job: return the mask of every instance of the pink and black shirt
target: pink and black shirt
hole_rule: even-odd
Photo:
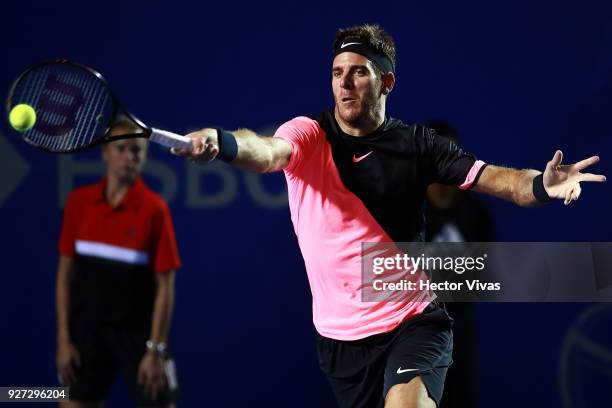
[[[461,189],[468,189],[474,184],[484,168],[485,164],[463,150],[450,140],[421,125],[404,125],[401,121],[389,118],[372,134],[362,137],[352,137],[342,132],[334,118],[333,111],[325,111],[316,119],[298,117],[282,125],[274,135],[290,143],[292,150],[291,160],[284,170],[287,182],[292,222],[305,263],[313,298],[313,318],[316,329],[323,336],[340,340],[354,340],[389,331],[411,316],[421,313],[432,299],[429,293],[417,293],[409,300],[398,302],[362,302],[360,293],[361,277],[361,251],[363,242],[406,242],[422,240],[426,187],[433,182],[458,185]]]

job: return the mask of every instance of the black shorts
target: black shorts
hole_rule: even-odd
[[[146,351],[146,342],[150,334],[149,330],[144,328],[114,327],[96,325],[80,324],[71,326],[71,339],[80,354],[81,366],[76,368],[76,382],[69,387],[70,400],[91,402],[104,401],[115,379],[118,369],[121,371],[133,397],[139,406],[163,405],[178,400],[179,391],[173,358],[168,357],[165,362],[167,387],[153,400],[145,395],[143,386],[139,384],[137,376],[139,364]]]
[[[453,337],[452,332],[452,320],[443,307],[432,302],[422,314],[409,319],[390,332],[376,335],[354,341],[342,341],[318,336],[318,346],[319,364],[331,383],[336,399],[341,407],[359,407],[368,408],[383,407],[385,397],[392,386],[408,382],[418,375],[422,379],[431,399],[439,406],[443,391],[445,377],[452,360]]]

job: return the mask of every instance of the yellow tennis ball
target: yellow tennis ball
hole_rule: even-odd
[[[33,107],[29,105],[25,104],[19,104],[12,108],[9,114],[9,121],[12,127],[16,130],[20,132],[24,132],[34,127],[36,120],[36,113]]]

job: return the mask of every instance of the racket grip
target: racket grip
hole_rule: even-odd
[[[170,148],[183,148],[188,150],[192,150],[192,139],[187,137],[163,130],[154,128],[151,128],[151,134],[149,139],[154,142]]]

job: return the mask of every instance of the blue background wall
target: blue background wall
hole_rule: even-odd
[[[598,153],[603,161],[592,170],[611,176],[609,111],[612,104],[612,16],[605,2],[415,2],[329,3],[316,0],[307,4],[161,2],[125,3],[22,2],[4,5],[0,17],[0,90],[7,91],[13,78],[27,65],[46,59],[67,58],[95,67],[104,74],[127,107],[149,124],[182,133],[209,125],[271,129],[293,116],[316,113],[333,105],[330,86],[331,39],[336,28],[364,22],[378,22],[395,37],[398,50],[397,85],[389,100],[388,113],[409,122],[441,118],[453,123],[461,133],[464,147],[490,163],[542,169],[557,148],[563,148],[567,162]],[[149,184],[165,195],[172,209],[184,265],[177,277],[177,298],[172,336],[186,406],[334,406],[331,393],[316,364],[308,285],[286,206],[283,175],[248,175],[220,165],[198,169],[154,146],[145,175]],[[97,179],[100,168],[97,151],[62,157],[41,153],[20,142],[2,119],[0,123],[0,249],[3,261],[0,289],[0,385],[54,385],[55,320],[53,298],[57,242],[63,200],[69,188]],[[527,406],[561,406],[563,394],[577,406],[588,406],[601,397],[593,384],[611,377],[610,311],[597,312],[593,325],[582,326],[576,317],[594,306],[579,304],[486,304],[477,307],[480,391],[479,406],[514,407],[527,398]],[[566,208],[560,203],[527,210],[488,198],[496,223],[498,241],[611,241],[609,214],[612,198],[609,185],[584,185],[582,199]],[[574,333],[583,333],[603,345],[604,354],[587,354],[574,371],[594,378],[590,386],[566,377],[567,359],[575,350]],[[113,395],[114,405],[124,406],[125,391],[120,385]]]

